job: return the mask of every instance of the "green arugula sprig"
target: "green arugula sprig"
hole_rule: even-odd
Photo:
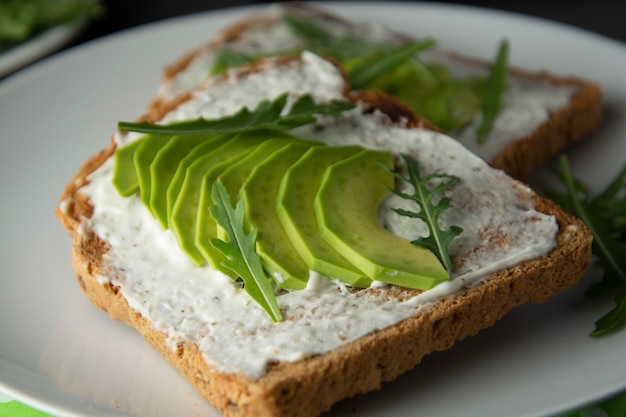
[[[245,107],[236,114],[218,119],[207,119],[201,118],[193,120],[166,125],[161,125],[145,122],[138,123],[128,122],[118,122],[118,129],[123,132],[132,132],[175,135],[192,134],[239,133],[257,130],[288,130],[315,122],[317,115],[323,114],[337,116],[343,112],[356,107],[353,103],[346,101],[334,100],[328,103],[316,104],[310,95],[303,95],[292,105],[287,113],[284,112],[287,103],[288,93],[284,93],[274,100],[264,100],[252,111]]]
[[[339,37],[333,36],[312,19],[300,16],[296,13],[287,13],[284,17],[284,21],[294,36],[300,41],[300,45],[294,48],[266,53],[260,53],[252,54],[244,52],[235,51],[226,47],[216,52],[216,59],[211,70],[211,74],[217,74],[235,66],[254,62],[270,56],[296,54],[300,54],[303,50],[308,50],[320,55],[328,56],[340,60],[372,53],[374,51],[383,51],[387,49],[388,43],[374,42],[367,39],[354,37],[349,34]]]
[[[231,198],[225,186],[217,180],[212,186],[212,196],[214,203],[209,209],[210,213],[219,225],[223,228],[227,235],[227,241],[216,238],[210,239],[210,243],[228,258],[221,264],[232,271],[243,280],[245,291],[266,311],[273,321],[278,322],[284,320],[278,304],[271,281],[262,266],[261,260],[256,250],[256,239],[257,233],[256,229],[246,234],[244,228],[244,205],[243,200],[238,200],[234,208],[231,204]]]
[[[284,17],[295,35],[304,40],[307,47],[315,53],[332,56],[341,61],[358,57],[358,63],[353,66],[348,66],[347,71],[353,87],[357,89],[366,87],[371,81],[390,72],[409,59],[414,59],[417,53],[431,47],[435,44],[435,40],[430,38],[398,45],[393,45],[388,42],[384,43],[348,36],[338,38],[331,36],[322,28],[311,20],[291,14]]]
[[[590,335],[595,336],[607,334],[626,324],[626,164],[613,181],[597,197],[592,197],[586,185],[581,181],[573,176],[567,156],[563,155],[559,159],[560,169],[557,175],[567,188],[565,192],[558,191],[553,188],[546,189],[546,195],[567,211],[581,219],[589,228],[593,236],[592,252],[597,257],[599,265],[604,268],[602,279],[588,288],[585,294],[589,297],[611,294],[615,294],[615,307],[595,323],[596,328]]]
[[[330,35],[321,27],[311,20],[294,15],[288,15],[285,19],[294,34],[302,39],[310,50],[316,53],[334,57],[344,64],[354,89],[369,88],[372,82],[382,77],[388,77],[393,71],[412,60],[412,70],[422,75],[418,78],[424,83],[436,77],[427,66],[422,64],[417,58],[417,53],[435,45],[436,41],[432,38],[426,38],[420,41],[415,41],[400,45],[393,45],[388,42],[384,43],[378,43],[349,36],[338,39]],[[507,40],[503,40],[500,44],[489,75],[485,80],[481,106],[482,120],[476,132],[478,143],[484,143],[492,129],[493,122],[499,113],[502,105],[502,97],[507,87],[506,83],[508,68],[509,45]],[[404,89],[415,88],[415,85],[405,84]],[[445,84],[445,80],[437,80]]]
[[[405,162],[407,171],[407,178],[398,172],[394,172],[395,176],[413,187],[413,193],[409,194],[392,188],[391,192],[405,199],[414,201],[418,206],[420,210],[416,212],[402,209],[392,209],[398,214],[423,220],[429,228],[429,235],[425,237],[420,237],[410,243],[427,248],[436,255],[442,264],[449,272],[452,268],[452,263],[449,253],[449,246],[452,240],[464,231],[461,227],[454,225],[443,231],[439,224],[439,217],[443,211],[451,207],[451,199],[439,196],[440,193],[452,187],[459,181],[458,177],[445,174],[432,174],[422,177],[418,162],[410,156],[402,154],[402,158]],[[437,202],[435,197],[439,197]]]
[[[485,82],[485,92],[481,109],[482,115],[482,120],[477,130],[477,143],[484,143],[493,126],[493,122],[500,111],[502,104],[502,98],[507,86],[507,81],[509,46],[507,40],[503,40],[500,44],[495,61],[491,67],[489,76]]]
[[[435,45],[436,41],[431,38],[427,38],[421,41],[408,43],[403,45],[389,48],[381,54],[372,54],[361,61],[356,65],[348,69],[348,73],[353,88],[357,89],[365,87],[374,80],[382,75],[388,74],[400,65],[410,59],[414,59],[417,53]]]
[[[224,48],[223,48],[216,51],[213,65],[210,72],[211,75],[216,75],[238,66],[252,63],[257,61],[262,58],[255,55],[240,53]]]
[[[384,51],[389,47],[388,42],[379,42],[360,37],[356,37],[350,34],[339,37],[330,35],[326,30],[309,18],[303,17],[293,13],[285,15],[285,21],[294,35],[303,41],[304,48],[321,55],[327,55],[339,60],[343,60],[372,53],[376,51]]]
[[[295,48],[272,53],[249,53],[231,50],[225,47],[217,51],[213,65],[210,71],[210,75],[215,75],[237,66],[255,62],[269,56],[281,55],[298,54],[305,50],[311,51],[319,55],[332,57],[340,61],[369,54],[377,51],[382,52],[387,50],[389,46],[387,43],[375,42],[369,40],[348,35],[341,37],[332,36],[312,20],[291,13],[285,16],[284,20],[293,34],[301,41],[301,45]]]
[[[397,97],[433,123],[446,130],[463,126],[480,111],[482,115],[481,123],[476,130],[477,142],[484,143],[502,106],[502,97],[506,87],[508,56],[508,42],[502,40],[488,77],[470,77],[458,79],[449,78],[447,70],[440,66],[422,63],[418,58],[418,52],[433,46],[436,41],[431,38],[399,44],[387,41],[376,41],[348,33],[343,36],[331,35],[323,26],[308,18],[293,13],[285,15],[284,20],[292,32],[302,43],[298,48],[267,54],[253,54],[238,52],[225,48],[216,53],[216,59],[210,74],[216,74],[236,66],[260,60],[267,56],[297,54],[307,49],[319,55],[333,57],[344,67],[354,89],[379,89]],[[473,87],[478,80],[481,86]]]

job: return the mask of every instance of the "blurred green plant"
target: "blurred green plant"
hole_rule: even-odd
[[[97,17],[103,13],[104,7],[93,0],[0,0],[0,53],[56,26],[76,23],[82,19]]]

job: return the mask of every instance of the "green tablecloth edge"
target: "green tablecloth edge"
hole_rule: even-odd
[[[591,406],[585,407],[579,411],[569,413],[560,415],[557,417],[602,417],[602,411],[608,417],[626,417],[626,393],[621,394]],[[0,417],[57,417],[39,411],[29,407],[15,400],[11,400],[7,402],[0,402]]]

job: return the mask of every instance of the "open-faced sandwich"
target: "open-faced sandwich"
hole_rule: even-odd
[[[339,400],[375,389],[417,365],[426,354],[452,347],[455,342],[487,328],[513,308],[531,302],[543,302],[578,282],[590,264],[592,238],[584,224],[518,181],[490,165],[396,99],[376,90],[353,90],[344,70],[337,63],[311,52],[259,60],[214,76],[192,94],[158,106],[146,119],[120,124],[108,147],[85,163],[63,192],[56,214],[73,238],[73,264],[81,290],[95,306],[136,329],[224,416],[311,417],[323,413]]]
[[[514,52],[515,45],[509,46],[506,39],[494,39],[493,63],[446,50],[444,45],[437,45],[436,34],[425,33],[418,39],[393,31],[374,22],[352,22],[316,5],[297,3],[285,3],[263,9],[226,27],[203,44],[185,54],[165,68],[161,85],[149,108],[158,114],[160,106],[196,88],[212,76],[232,66],[282,54],[291,54],[307,50],[340,62],[350,77],[353,89],[381,90],[396,97],[493,166],[518,179],[523,179],[534,170],[575,142],[587,138],[599,127],[602,116],[602,95],[598,86],[590,80],[513,66],[508,63],[509,48]]]

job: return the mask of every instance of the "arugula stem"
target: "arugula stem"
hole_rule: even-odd
[[[560,164],[563,174],[563,179],[570,195],[572,206],[576,214],[587,226],[590,230],[594,238],[594,242],[602,259],[606,262],[608,267],[612,269],[622,281],[626,284],[626,272],[621,269],[618,261],[613,256],[605,241],[600,237],[602,236],[596,228],[587,211],[576,197],[577,191],[572,175],[567,156],[563,155],[559,159]]]
[[[432,199],[437,194],[455,185],[458,181],[458,177],[445,174],[433,174],[422,177],[419,168],[418,162],[408,155],[404,154],[402,156],[406,164],[408,178],[406,178],[395,170],[393,175],[412,186],[413,190],[412,194],[405,193],[397,189],[391,189],[391,192],[402,198],[413,201],[421,208],[418,212],[396,208],[392,209],[397,213],[404,216],[421,219],[428,226],[429,236],[416,238],[411,243],[428,249],[435,254],[445,269],[449,272],[453,268],[448,248],[452,240],[464,230],[460,226],[453,225],[445,230],[441,229],[438,223],[438,219],[441,213],[450,207],[450,198],[442,197],[437,203],[433,203]],[[430,190],[428,181],[435,178],[441,179],[441,183]]]
[[[484,143],[493,127],[493,123],[502,106],[503,96],[506,90],[507,72],[509,49],[508,40],[503,40],[500,45],[498,51],[495,61],[491,68],[490,74],[485,83],[485,95],[482,110],[482,121],[477,130],[477,142],[480,144]]]
[[[440,235],[431,231],[431,236],[437,248],[437,253],[440,254],[439,257],[447,271],[450,271],[452,267],[451,261],[449,257],[442,254],[447,254],[447,248],[445,248],[440,238]],[[438,225],[438,220],[433,211],[429,210],[423,210],[428,225]],[[424,202],[429,200],[429,196],[425,191],[425,187],[414,187],[420,201]],[[412,172],[410,175],[411,178],[419,176],[419,173]],[[414,171],[415,166],[413,164],[408,166],[411,171]]]

